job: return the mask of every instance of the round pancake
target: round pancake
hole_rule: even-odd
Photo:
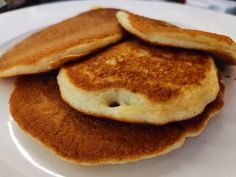
[[[214,115],[223,107],[223,98],[224,86],[222,82],[220,91],[217,98],[211,103],[207,105],[203,113],[189,120],[169,124],[162,126],[156,126],[144,124],[132,124],[97,118],[83,114],[74,110],[62,100],[60,94],[56,80],[56,73],[50,75],[46,74],[27,76],[22,76],[17,79],[15,83],[15,87],[10,99],[10,110],[14,119],[23,130],[38,140],[60,156],[70,161],[86,165],[92,165],[114,163],[123,163],[148,158],[167,153],[181,146],[185,140],[186,137],[195,136],[202,132],[210,119]]]
[[[77,62],[66,66],[61,69],[58,78],[58,82],[63,100],[67,102],[70,106],[79,111],[90,115],[127,122],[138,123],[147,123],[159,125],[171,122],[189,119],[201,113],[207,104],[215,100],[219,89],[216,67],[212,58],[206,54],[183,49],[177,49],[162,47],[158,48],[152,45],[145,44],[141,41],[130,39],[121,42],[95,55],[91,56],[82,62]]]
[[[123,27],[129,32],[142,39],[157,45],[161,45],[192,49],[196,49],[206,51],[214,55],[218,59],[222,62],[227,64],[236,65],[236,44],[230,37],[213,33],[196,30],[184,29],[163,21],[151,19],[133,14],[128,12],[120,11],[117,14],[118,20]]]
[[[0,77],[6,77],[25,74],[40,73],[58,68],[66,62],[77,59],[89,54],[102,47],[106,46],[119,40],[123,37],[124,33],[115,16],[117,9],[96,9],[94,10],[88,11],[51,26],[43,30],[32,35],[16,45],[0,57]]]

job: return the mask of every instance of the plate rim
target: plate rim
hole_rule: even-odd
[[[63,5],[65,3],[69,3],[73,2],[80,3],[80,1],[68,1],[70,2],[58,2],[47,4],[39,5],[31,7],[26,7],[28,8],[21,9],[14,11],[8,12],[6,13],[14,13],[15,16],[16,11],[18,12],[19,11],[30,11],[30,9],[34,8],[38,8],[43,6],[47,6],[57,4],[61,4]],[[219,15],[219,12],[215,12],[208,10],[195,7],[191,7],[192,8],[196,9],[200,9],[207,12],[207,13],[210,12],[214,14],[217,13],[215,14]],[[157,3],[172,4],[180,6],[185,6],[180,4],[170,3],[159,1],[154,3]],[[105,2],[104,0],[100,1],[89,0],[87,1],[81,1],[82,2],[94,2],[98,3],[101,2]],[[127,0],[134,3],[139,2],[140,2],[142,1],[134,0],[135,1],[131,0]],[[111,0],[113,1],[109,1],[112,2],[121,2],[117,0]],[[220,12],[220,15],[233,16],[231,15],[225,14],[221,14]],[[236,22],[236,18],[234,15],[233,17],[235,20]],[[143,2],[147,3],[145,2],[151,2],[149,1],[143,1]],[[32,27],[32,31],[33,30],[36,28]],[[191,6],[187,6],[189,7],[187,7],[185,8],[189,8]],[[26,33],[30,31],[25,31]],[[0,14],[0,18],[1,20],[1,16]],[[5,41],[6,42],[9,40]],[[1,157],[0,160],[1,162]],[[19,175],[21,175],[20,173]]]

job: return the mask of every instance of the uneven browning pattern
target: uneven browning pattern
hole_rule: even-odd
[[[215,56],[215,59],[226,64],[236,65],[236,43],[228,36],[204,31],[196,30],[181,28],[167,22],[149,18],[137,15],[127,12],[123,11],[119,11],[116,15],[121,25],[129,32],[145,41],[147,41],[160,46],[168,46],[191,49],[202,50],[210,53]]]
[[[217,70],[212,57],[204,53],[182,49],[178,49],[162,47],[156,47],[135,39],[130,38],[125,40],[94,55],[90,56],[83,61],[67,65],[61,69],[57,78],[62,98],[73,108],[83,113],[99,117],[134,123],[148,123],[157,125],[164,124],[171,122],[189,119],[201,113],[204,109],[206,105],[216,99],[219,89],[217,74]]]
[[[97,9],[95,10],[88,11],[49,27],[30,36],[5,53],[4,55],[0,57],[0,75],[17,75],[19,71],[16,73],[4,73],[5,70],[11,69],[20,66],[35,66],[29,71],[25,70],[20,72],[24,74],[44,72],[44,71],[51,70],[60,66],[64,63],[76,58],[76,59],[106,45],[113,43],[121,39],[124,34],[124,31],[119,24],[115,16],[117,9]],[[39,69],[37,72],[37,67],[41,67]]]
[[[87,116],[74,110],[62,101],[56,80],[56,73],[27,76],[23,76],[18,78],[15,83],[15,87],[10,100],[10,110],[14,119],[22,129],[44,144],[59,155],[74,162],[90,165],[109,163],[122,163],[151,157],[166,153],[180,146],[186,137],[199,134],[204,128],[210,118],[222,108],[223,104],[223,97],[224,87],[221,83],[221,90],[216,100],[211,103],[207,106],[202,114],[190,120],[173,123],[163,126],[154,126],[142,124],[131,124],[96,118],[91,116]]]
[[[201,31],[198,30],[184,29],[176,26],[164,21],[156,20],[147,18],[130,13],[129,15],[129,19],[131,23],[132,26],[140,31],[140,32],[147,33],[164,32],[164,33],[168,32],[177,33],[186,33],[191,36],[193,37],[197,37],[199,35],[203,35],[208,36],[208,37],[217,39],[219,41],[225,42],[229,44],[230,45],[234,43],[232,39],[224,35],[220,35],[218,34]]]
[[[83,62],[73,64],[65,67],[65,71],[72,82],[78,87],[87,91],[95,91],[112,88],[123,88],[135,93],[140,93],[148,97],[148,99],[155,101],[165,101],[179,95],[179,92],[183,91],[183,86],[192,85],[199,85],[204,78],[206,73],[210,70],[211,61],[211,57],[203,53],[181,49],[161,48],[162,47],[157,48],[147,44],[143,44],[142,42],[132,39],[133,40],[124,41],[114,46],[107,49],[103,52],[91,57]]]

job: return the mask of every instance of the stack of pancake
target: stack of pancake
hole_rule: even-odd
[[[180,147],[187,137],[197,136],[202,132],[211,118],[220,111],[223,105],[224,86],[220,70],[217,66],[221,64],[236,64],[236,44],[227,36],[195,30],[183,29],[163,21],[151,19],[115,9],[100,8],[88,11],[49,27],[28,37],[1,56],[0,61],[0,77],[18,76],[10,100],[10,112],[20,128],[38,140],[60,156],[72,162],[88,165],[115,163],[123,163],[152,157],[164,154]]]

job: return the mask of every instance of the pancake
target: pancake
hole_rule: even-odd
[[[72,162],[79,163],[85,165],[92,165],[118,163],[123,163],[148,158],[167,153],[181,146],[185,140],[186,137],[195,136],[202,132],[210,119],[223,107],[223,97],[224,87],[223,83],[220,84],[221,88],[217,98],[211,103],[207,105],[203,113],[189,120],[169,124],[162,126],[156,126],[144,124],[132,124],[104,119],[100,119],[90,116],[88,116],[76,111],[66,104],[61,98],[56,79],[56,72],[49,74],[44,74],[18,77],[15,83],[15,87],[10,99],[10,110],[13,117],[21,129],[45,145],[58,155]]]
[[[122,27],[119,24],[115,16],[117,9],[96,9],[94,10],[88,11],[51,26],[43,30],[32,35],[16,45],[0,57],[0,77],[6,77],[25,74],[40,73],[58,68],[66,62],[80,58],[93,52],[98,49],[120,40],[124,34]]]
[[[198,30],[184,29],[176,26],[167,22],[158,20],[151,19],[133,14],[128,12],[118,11],[117,16],[118,20],[120,23],[127,31],[144,40],[152,43],[158,45],[170,46],[191,49],[196,49],[206,51],[212,54],[221,62],[232,65],[236,65],[236,44],[230,37],[213,33]]]
[[[75,109],[86,114],[121,121],[135,123],[146,123],[159,125],[171,122],[189,119],[201,113],[204,109],[206,105],[215,100],[219,89],[217,74],[217,70],[212,57],[206,54],[188,50],[153,46],[134,39],[127,39],[95,55],[89,57],[82,62],[77,62],[66,66],[61,69],[58,76],[58,82],[63,100]]]

